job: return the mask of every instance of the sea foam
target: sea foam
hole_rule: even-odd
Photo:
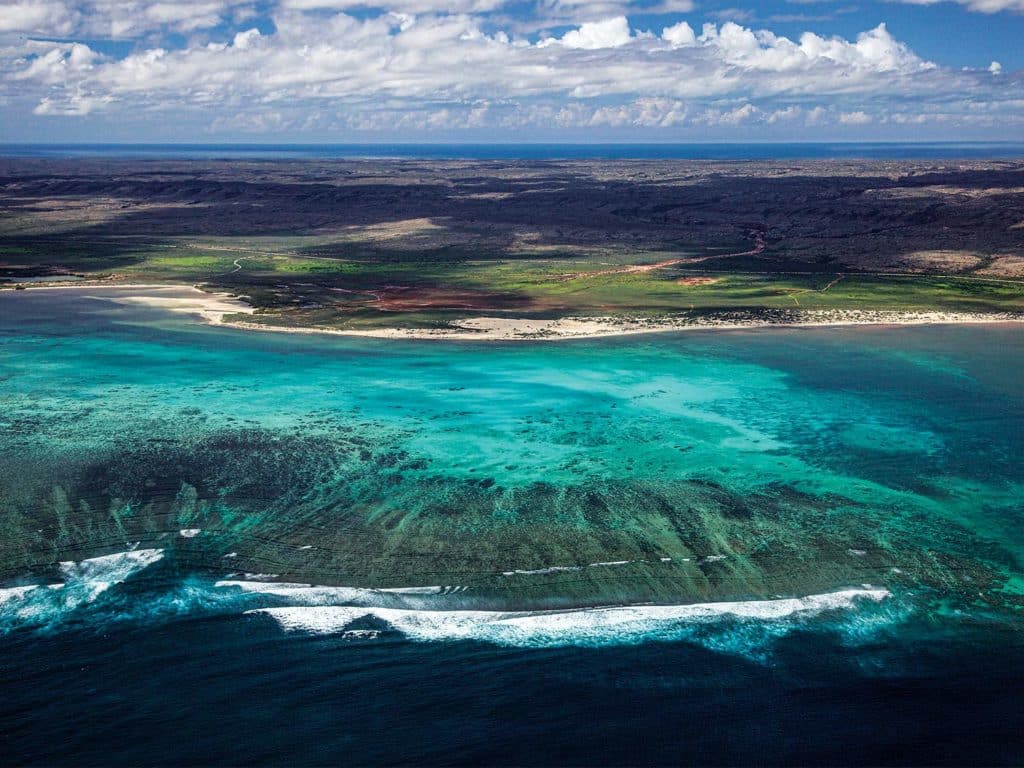
[[[174,586],[155,584],[155,591],[120,593],[110,589],[163,558],[161,549],[132,551],[61,564],[62,584],[15,586],[0,590],[0,632],[28,626],[47,631],[61,626],[72,615],[103,626],[113,621],[159,622],[187,614],[267,616],[285,631],[371,640],[387,628],[411,640],[429,642],[471,640],[516,647],[602,646],[634,644],[654,640],[690,640],[716,650],[759,657],[772,640],[826,613],[825,626],[842,630],[848,625],[864,637],[890,621],[892,611],[850,610],[884,602],[891,592],[870,585],[806,597],[677,605],[628,605],[569,610],[525,611],[465,610],[459,608],[465,587],[421,587],[387,588],[334,587],[247,579],[226,579],[214,582],[193,576]]]
[[[41,585],[27,585],[0,589],[0,606],[9,603],[15,603],[24,599],[31,592],[39,588]]]
[[[136,572],[163,559],[163,549],[138,549],[87,559],[79,562],[67,561],[58,564],[67,584],[76,583],[88,584],[105,589],[114,584],[120,583]]]
[[[310,605],[253,609],[246,613],[270,616],[286,631],[316,634],[339,634],[359,620],[377,619],[412,640],[426,641],[480,640],[508,646],[535,647],[625,644],[654,639],[681,639],[695,626],[725,619],[769,623],[818,615],[828,611],[850,609],[859,601],[879,603],[892,594],[886,589],[861,588],[797,598],[679,605],[637,605],[562,611],[504,612],[469,610],[411,610],[368,606]]]
[[[349,605],[385,607],[390,606],[422,606],[423,600],[438,596],[452,595],[468,590],[463,586],[422,586],[385,588],[338,587],[296,583],[225,579],[215,582],[214,587],[218,589],[237,589],[245,593],[282,598],[291,603],[306,606],[328,605],[332,606]]]
[[[64,583],[19,586],[0,590],[0,631],[9,630],[22,626],[54,626],[74,611],[97,600],[98,597],[135,574],[163,558],[163,549],[139,549],[77,561],[64,561],[59,564],[60,573],[64,579]]]

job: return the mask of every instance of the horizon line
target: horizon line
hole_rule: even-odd
[[[849,140],[820,140],[683,141],[438,141],[409,141],[405,140],[362,142],[312,142],[290,141],[265,142],[227,141],[214,142],[144,141],[94,142],[80,141],[24,142],[0,142],[0,147],[11,147],[140,146],[158,147],[175,146],[187,147],[200,146],[219,146],[276,147],[283,146],[326,147],[349,146],[363,147],[386,146],[615,146],[720,146],[779,145],[909,145],[1024,145],[1024,140],[1001,139],[997,140]]]

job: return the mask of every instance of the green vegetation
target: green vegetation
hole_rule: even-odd
[[[404,252],[399,259],[385,249],[373,260],[373,242],[331,241],[329,237],[289,237],[170,239],[157,243],[134,238],[101,238],[91,244],[80,239],[8,240],[0,248],[0,260],[15,266],[6,270],[9,275],[74,274],[95,279],[196,284],[246,297],[267,314],[256,320],[278,324],[352,328],[381,326],[434,327],[454,319],[498,312],[525,317],[580,315],[657,317],[684,312],[783,310],[870,310],[1024,312],[1024,281],[963,275],[787,272],[701,271],[699,256],[662,251],[606,252],[566,251],[558,255],[518,255],[482,250],[467,258],[438,258],[435,250]],[[644,271],[628,271],[631,266],[673,263]],[[350,252],[353,258],[321,254]]]
[[[628,162],[510,163],[407,161],[222,163],[208,162],[43,163],[6,160],[8,185],[0,196],[0,279],[74,274],[81,278],[196,285],[245,297],[261,311],[254,321],[293,325],[358,326],[429,326],[472,315],[538,318],[581,315],[655,318],[688,313],[874,310],[1024,312],[1024,242],[1020,230],[1024,165],[987,161],[939,169],[932,162],[748,163]]]

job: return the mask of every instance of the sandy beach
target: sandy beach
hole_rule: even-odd
[[[762,328],[825,327],[835,326],[1024,323],[1024,315],[1013,313],[981,313],[934,311],[851,310],[790,310],[754,313],[726,312],[716,315],[685,314],[658,318],[640,318],[601,316],[546,319],[483,316],[451,321],[448,326],[433,328],[386,327],[359,329],[342,329],[273,325],[273,315],[257,315],[255,308],[232,295],[206,292],[197,287],[160,284],[108,284],[88,284],[32,285],[24,290],[69,290],[86,294],[91,293],[115,303],[148,306],[197,317],[208,324],[253,331],[326,335],[407,340],[491,341],[552,341],[700,330],[741,330]],[[255,322],[249,319],[237,319],[238,315],[266,318],[272,322]]]
[[[256,311],[252,306],[237,298],[224,294],[206,292],[194,286],[145,283],[70,283],[18,284],[18,291],[72,291],[85,295],[95,294],[97,298],[120,304],[133,304],[160,308],[168,311],[196,316],[211,324],[223,324],[226,315],[251,314]],[[5,288],[13,293],[14,288]]]
[[[417,339],[479,341],[551,341],[704,330],[744,330],[766,328],[853,326],[1012,323],[1024,323],[1024,316],[1006,313],[994,314],[938,312],[856,311],[830,310],[826,311],[803,311],[781,319],[690,317],[685,316],[659,319],[638,319],[607,317],[571,317],[552,319],[481,317],[458,321],[445,328],[386,328],[353,330],[283,327],[245,321],[224,320],[219,324],[240,329],[310,334],[309,333],[389,339]]]
[[[108,298],[116,303],[141,305],[154,307],[177,313],[182,313],[197,316],[209,324],[218,325],[225,324],[225,317],[230,315],[251,314],[255,312],[254,308],[245,302],[227,295],[207,293],[197,288],[188,288],[188,295],[170,295],[181,291],[177,287],[155,286],[124,286],[130,288],[146,289],[147,293],[133,294]]]

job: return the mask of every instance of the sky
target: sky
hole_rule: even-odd
[[[430,142],[967,141],[1024,141],[1024,0],[555,0],[0,0],[0,142],[298,142],[323,143]]]

